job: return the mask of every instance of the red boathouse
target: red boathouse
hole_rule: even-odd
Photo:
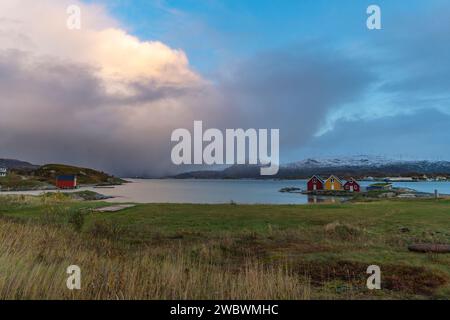
[[[62,189],[75,189],[77,186],[77,177],[74,175],[66,175],[62,176],[58,176],[56,179],[56,184],[57,188]]]
[[[352,178],[351,179],[347,181],[344,185],[344,189],[345,191],[354,192],[360,192],[360,188],[361,190],[359,183],[357,182]]]
[[[313,176],[307,183],[307,190],[310,191],[323,190],[324,188],[324,182],[321,178],[317,176]]]

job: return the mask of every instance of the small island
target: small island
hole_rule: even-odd
[[[403,188],[393,187],[392,183],[384,181],[385,182],[376,182],[364,188],[354,179],[350,178],[345,182],[332,174],[327,180],[315,175],[307,181],[307,189],[303,190],[297,187],[286,187],[279,190],[279,192],[286,193],[305,194],[303,195],[326,197],[339,197],[346,198],[346,200],[352,200],[396,198],[438,198],[439,196],[438,192],[432,193],[420,192],[410,188]]]

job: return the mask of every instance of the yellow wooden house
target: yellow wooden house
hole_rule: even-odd
[[[327,179],[325,180],[324,187],[325,190],[343,190],[343,184],[341,180],[335,176],[333,175],[332,175]]]

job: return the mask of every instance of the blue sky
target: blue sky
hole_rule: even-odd
[[[342,45],[356,41],[366,41],[378,36],[376,33],[368,31],[366,27],[366,8],[371,4],[377,4],[382,8],[384,32],[399,18],[430,9],[426,2],[418,0],[404,1],[342,0],[338,1],[322,0],[286,0],[282,1],[264,0],[180,0],[176,1],[162,0],[111,0],[105,1],[91,0],[85,2],[100,3],[106,6],[113,15],[119,19],[130,32],[143,40],[160,40],[172,47],[181,48],[186,51],[193,66],[204,73],[211,73],[216,68],[230,61],[254,54],[260,51],[297,44],[308,39],[321,41],[329,44]],[[440,0],[432,1],[437,4]]]

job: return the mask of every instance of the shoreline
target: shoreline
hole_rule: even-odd
[[[0,194],[14,192],[35,192],[43,191],[41,192],[50,191],[73,192],[84,189],[89,188],[97,189],[106,188],[112,189],[125,183],[132,183],[131,181],[127,181],[121,184],[107,184],[103,185],[93,184],[86,184],[80,185],[73,189],[62,189],[58,188],[55,186],[50,186],[31,188],[10,188],[4,189],[0,187]]]
[[[288,205],[301,205],[312,203],[359,201],[375,200],[381,198],[395,198],[399,194],[386,192],[381,194],[372,192],[370,197],[363,193],[344,194],[303,194],[299,191],[306,189],[305,181],[292,180],[291,182],[282,181],[242,180],[191,180],[143,179],[129,179],[127,183],[119,185],[100,185],[96,184],[84,185],[77,189],[69,190],[61,190],[48,188],[39,190],[1,191],[0,195],[32,195],[37,196],[47,193],[78,193],[86,191],[101,194],[109,198],[108,203],[178,203],[201,204],[226,204],[235,203],[241,205],[245,204]],[[423,182],[419,184],[394,184],[394,187],[400,186],[404,189],[402,197],[409,198],[433,198],[432,190],[436,189],[441,190],[440,197],[445,197],[450,191],[450,184],[440,184],[429,182]],[[280,193],[279,191],[289,185],[296,188],[296,192]],[[414,188],[418,191],[410,191]]]

